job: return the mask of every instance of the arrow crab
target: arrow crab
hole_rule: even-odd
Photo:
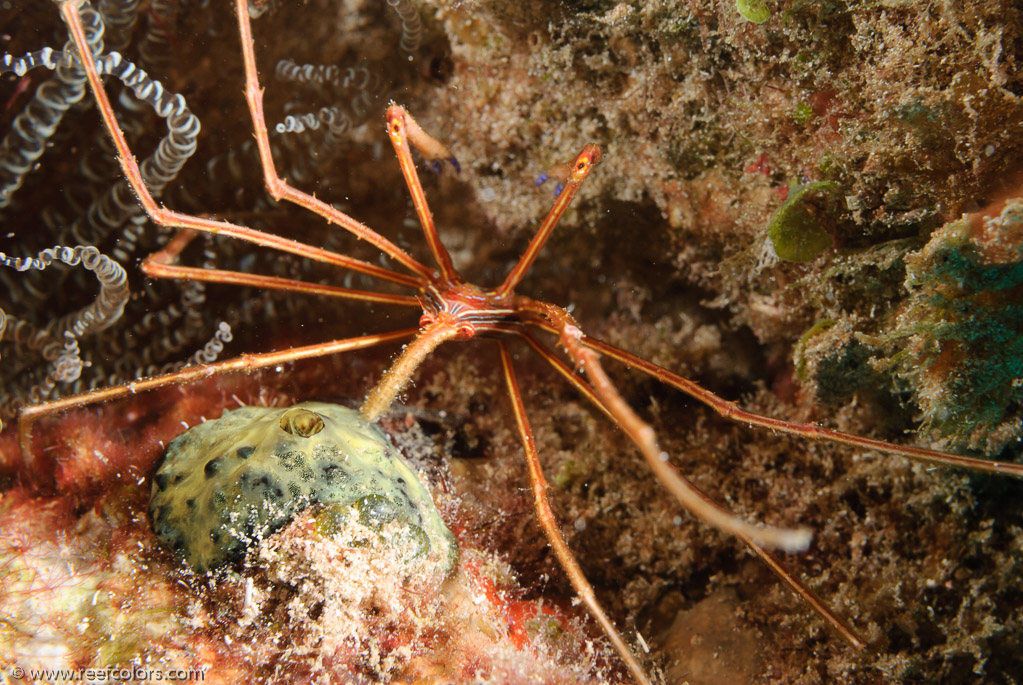
[[[60,5],[103,120],[115,144],[119,164],[150,219],[157,225],[182,229],[163,249],[146,259],[142,268],[149,277],[237,285],[327,296],[385,306],[422,308],[419,326],[388,333],[376,333],[268,353],[244,355],[228,361],[187,368],[179,372],[22,409],[17,427],[27,452],[31,453],[32,429],[39,416],[223,373],[277,366],[309,358],[403,342],[408,344],[368,395],[361,410],[371,421],[381,417],[431,353],[445,341],[491,338],[515,430],[527,459],[535,510],[547,540],[576,593],[638,682],[649,681],[628,640],[613,624],[567,544],[547,496],[548,488],[513,358],[513,350],[527,348],[629,437],[658,481],[689,511],[710,525],[737,537],[855,648],[865,641],[782,565],[777,552],[804,551],[810,542],[807,530],[752,525],[721,507],[677,472],[666,444],[623,398],[604,368],[603,360],[613,360],[703,402],[727,420],[814,440],[825,440],[929,463],[1019,476],[1023,470],[1016,465],[989,462],[855,436],[806,423],[766,418],[743,410],[670,371],[584,334],[567,309],[519,294],[519,287],[602,154],[598,147],[587,144],[568,167],[563,190],[525,250],[497,286],[483,289],[464,280],[439,236],[411,155],[413,146],[429,161],[447,161],[452,155],[400,105],[387,109],[387,130],[434,265],[424,264],[395,242],[282,179],[277,172],[268,136],[247,1],[235,4],[245,69],[246,97],[267,190],[274,199],[289,201],[352,233],[387,256],[391,268],[222,219],[182,213],[165,208],[154,199],[133,156],[99,74],[113,69],[108,63],[98,65],[90,51],[78,1],[69,0]],[[372,291],[222,269],[185,266],[177,262],[198,233],[223,236],[346,269],[396,286],[392,290]],[[554,352],[554,343],[564,349],[564,357]]]

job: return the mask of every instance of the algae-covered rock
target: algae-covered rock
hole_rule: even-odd
[[[933,429],[959,449],[972,449],[995,455],[1023,434],[1023,421],[1020,417],[1023,395],[1023,303],[1023,199],[1009,200],[998,215],[969,217],[948,224],[936,231],[923,249],[908,256],[906,286],[910,294],[908,305],[891,336],[897,351],[885,365],[910,382],[926,428]]]
[[[405,533],[389,538],[403,549],[408,562],[438,552],[450,569],[458,550],[423,484],[382,432],[353,409],[324,403],[309,402],[286,408],[246,407],[225,413],[220,419],[199,424],[172,441],[153,479],[150,513],[155,533],[183,557],[194,570],[202,572],[243,556],[253,545],[286,525],[297,513],[313,504],[329,505],[328,513],[354,507],[363,523],[375,528],[398,521]]]

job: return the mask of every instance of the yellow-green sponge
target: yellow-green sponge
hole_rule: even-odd
[[[220,419],[201,423],[173,440],[153,478],[150,512],[154,532],[200,573],[242,557],[250,547],[287,524],[297,513],[313,504],[356,507],[361,523],[378,528],[396,521],[407,533],[389,538],[404,548],[410,560],[426,556],[433,548],[452,567],[457,557],[457,546],[423,484],[382,432],[353,409],[311,401],[286,408],[246,407],[224,413]]]

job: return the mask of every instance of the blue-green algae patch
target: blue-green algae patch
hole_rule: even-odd
[[[1023,200],[1009,201],[1001,215],[984,221],[960,221],[949,223],[934,233],[926,247],[908,257],[906,286],[910,293],[907,309],[899,318],[892,340],[898,349],[887,363],[914,388],[914,398],[921,409],[925,427],[948,439],[958,449],[971,449],[994,455],[1023,435],[1023,260]]]

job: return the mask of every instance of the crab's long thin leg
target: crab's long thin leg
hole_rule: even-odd
[[[563,214],[571,203],[586,177],[595,165],[600,161],[602,154],[599,147],[594,144],[587,144],[572,163],[572,171],[563,189],[524,253],[503,282],[495,291],[497,296],[502,297],[510,294],[517,285],[522,280],[553,231]]]
[[[357,290],[336,286],[306,282],[292,279],[218,269],[189,267],[173,264],[183,248],[197,234],[190,229],[184,229],[160,251],[150,255],[142,262],[141,269],[149,277],[221,283],[258,287],[260,288],[363,301],[410,306],[417,308],[421,306],[417,297],[413,296]]]
[[[591,385],[621,427],[637,446],[654,475],[679,502],[696,517],[726,533],[749,538],[764,547],[792,552],[804,551],[809,545],[812,535],[807,528],[791,529],[753,525],[725,510],[710,505],[691,483],[668,464],[669,455],[658,447],[655,431],[639,417],[623,399],[604,371],[595,352],[581,343],[582,334],[568,313],[559,307],[541,302],[529,302],[523,297],[522,312],[539,312],[559,333],[559,341],[573,361],[586,372]]]
[[[444,280],[449,282],[455,280],[458,276],[448,252],[441,242],[409,149],[409,138],[414,132],[413,143],[418,139],[417,147],[427,144],[441,145],[419,127],[413,118],[400,105],[390,105],[386,114],[389,138],[396,153],[399,163],[431,252],[439,266]]]
[[[79,395],[21,408],[18,415],[19,440],[25,460],[29,466],[34,457],[30,448],[32,424],[40,417],[73,408],[112,400],[172,384],[181,384],[238,371],[249,371],[274,365],[367,348],[408,339],[418,332],[417,327],[393,332],[338,340],[279,351],[257,354],[244,354],[232,359],[210,364],[187,367],[177,372],[157,377],[130,382],[123,385],[106,388]]]
[[[143,181],[140,171],[117,121],[108,97],[96,68],[95,61],[87,43],[79,12],[80,0],[65,0],[61,7],[61,12],[78,52],[101,116],[115,146],[122,171],[151,220],[160,225],[172,227],[189,228],[214,234],[229,236],[262,246],[345,268],[418,289],[423,283],[422,277],[396,273],[378,266],[295,241],[234,224],[185,214],[169,210],[157,203]]]
[[[862,650],[865,646],[865,641],[857,635],[853,628],[830,609],[823,600],[786,569],[775,556],[748,537],[740,535],[740,539],[763,561],[777,577],[785,583],[820,616],[829,624],[854,648]],[[566,380],[613,421],[617,424],[617,419],[593,388],[579,377],[570,366],[558,357],[531,334],[517,330],[518,334]],[[722,507],[693,485],[695,492],[712,506],[725,511]]]
[[[210,282],[259,287],[260,288],[379,303],[406,305],[418,308],[420,306],[418,298],[411,296],[357,290],[278,277],[273,277],[227,270],[190,267],[154,262],[151,256],[143,262],[142,269],[145,274],[153,278],[163,278]]]
[[[747,411],[703,388],[696,383],[602,341],[583,335],[580,340],[583,345],[672,386],[708,406],[723,417],[738,423],[761,427],[814,440],[825,440],[900,456],[926,463],[1023,478],[1023,464],[992,461],[950,454],[918,447],[900,445],[849,434],[811,424],[792,422],[761,416]],[[553,333],[559,333],[555,326],[544,323],[538,326]]]
[[[471,324],[457,322],[451,317],[443,317],[422,327],[413,341],[405,346],[401,354],[370,392],[360,409],[367,420],[374,421],[389,408],[392,402],[408,383],[412,375],[425,358],[443,342],[460,337],[467,338],[473,336],[474,332]]]
[[[399,247],[365,225],[313,196],[290,185],[278,175],[272,157],[263,109],[263,92],[259,82],[254,51],[254,44],[248,7],[248,0],[236,0],[236,7],[246,78],[245,96],[248,103],[264,175],[266,189],[275,200],[287,200],[319,215],[331,223],[336,223],[353,234],[367,241],[423,279],[430,280],[431,270],[413,258]]]
[[[504,343],[498,341],[504,374],[521,442],[526,456],[537,516],[544,533],[560,564],[568,576],[577,595],[611,641],[638,684],[649,685],[650,681],[621,636],[598,602],[592,587],[586,579],[575,557],[562,536],[547,495],[549,485],[543,473],[538,452],[512,365],[512,361]]]

